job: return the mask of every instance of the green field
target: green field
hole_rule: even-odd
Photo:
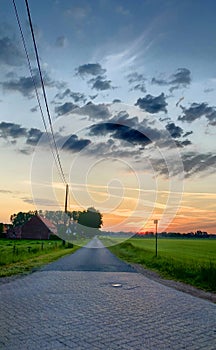
[[[124,242],[110,247],[108,248],[119,257],[129,262],[141,264],[145,267],[158,271],[163,277],[182,281],[203,289],[215,292],[216,290],[216,240],[210,239],[165,239],[167,238],[158,239],[158,257],[155,256],[155,239],[144,239],[132,238]],[[115,244],[115,239],[112,239],[112,243]]]
[[[61,240],[18,240],[0,239],[0,277],[3,277],[26,272],[30,271],[34,268],[36,268],[55,260],[65,255],[76,251],[79,247],[67,243],[63,245]]]

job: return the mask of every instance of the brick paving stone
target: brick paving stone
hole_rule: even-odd
[[[95,350],[99,349],[146,350],[184,350],[216,350],[216,305],[212,303],[170,288],[153,281],[138,273],[122,272],[68,271],[39,271],[20,279],[16,279],[8,283],[0,285],[0,348],[7,350],[39,350],[83,349]],[[113,282],[122,284],[121,288],[112,287]]]

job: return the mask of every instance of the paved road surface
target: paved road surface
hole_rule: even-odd
[[[174,349],[202,350],[216,350],[216,305],[175,290],[151,280],[135,272],[114,257],[104,249],[89,249],[84,248],[69,257],[63,258],[40,271],[8,283],[0,285],[0,349],[12,350],[73,349],[87,349],[92,350],[97,349],[160,350]],[[108,268],[103,260],[103,253],[106,263],[111,266]],[[96,239],[93,244],[100,244]],[[86,256],[92,259],[89,262]],[[94,252],[95,257],[91,258]],[[74,271],[75,267],[79,271]]]
[[[44,271],[92,271],[115,272],[135,272],[135,270],[129,265],[123,262],[116,257],[107,249],[103,245],[99,239],[95,238],[90,242],[82,249],[80,249],[73,254],[65,257],[55,262],[50,264],[43,268]]]

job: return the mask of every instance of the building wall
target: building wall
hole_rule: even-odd
[[[23,225],[21,234],[21,238],[24,239],[49,239],[50,234],[50,230],[49,229],[37,216],[33,216],[28,222]]]

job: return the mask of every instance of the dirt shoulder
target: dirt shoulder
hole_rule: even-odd
[[[138,273],[142,274],[146,277],[164,285],[194,296],[200,298],[205,299],[211,302],[216,303],[216,294],[211,292],[207,292],[189,285],[182,282],[180,282],[172,280],[168,280],[161,277],[157,272],[150,270],[146,269],[140,265],[138,264],[129,264],[134,267]]]

